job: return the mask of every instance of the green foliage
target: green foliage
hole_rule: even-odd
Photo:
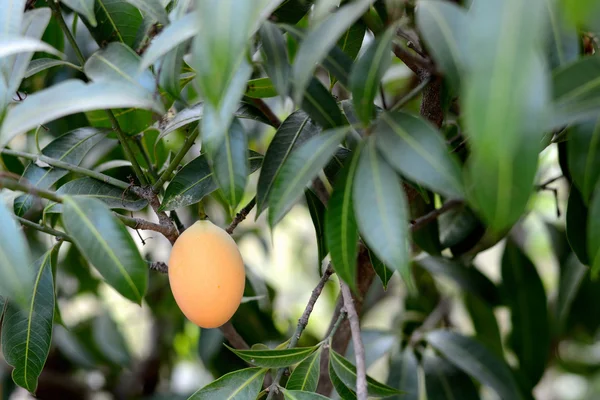
[[[594,1],[557,0],[455,1],[311,0],[4,0],[0,12],[0,283],[3,352],[15,384],[43,398],[54,378],[63,383],[56,398],[94,397],[95,393],[73,394],[91,371],[102,376],[100,391],[122,398],[174,398],[165,371],[178,371],[179,363],[199,360],[215,379],[192,395],[190,399],[327,399],[334,388],[340,399],[366,400],[360,383],[365,379],[369,396],[402,399],[478,399],[483,385],[504,399],[529,399],[554,384],[541,376],[569,373],[586,380],[587,398],[597,398],[597,361],[592,350],[600,329],[600,215],[600,107],[599,8]],[[247,248],[264,250],[261,260],[282,260],[269,254],[282,232],[311,217],[317,249],[308,249],[306,236],[290,239],[291,278],[265,264],[256,275],[254,259],[246,257],[248,279],[240,309],[222,329],[195,331],[179,310],[164,276],[167,245],[196,220],[207,218],[223,227]],[[340,303],[330,321],[316,320],[332,307],[338,286],[326,283],[332,271],[351,288],[359,317],[390,329],[352,331],[344,318],[353,303]],[[140,313],[148,343],[131,342],[140,329],[133,317],[114,312],[111,290],[123,301],[145,306]],[[326,271],[314,292],[281,296],[279,283],[311,278],[315,270]],[[388,365],[387,374],[363,375],[362,360],[368,369],[376,360]],[[505,248],[500,263],[477,255],[496,245]],[[304,312],[294,304],[282,313],[281,304],[311,296]],[[82,300],[94,310],[73,318]],[[310,316],[319,296],[327,305]],[[365,350],[348,341],[359,334]],[[550,267],[549,245],[559,270]],[[288,213],[293,207],[306,207],[307,213]],[[271,239],[268,231],[287,220]],[[326,337],[314,337],[329,324]],[[6,397],[13,388],[3,379]]]

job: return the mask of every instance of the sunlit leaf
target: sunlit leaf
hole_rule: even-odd
[[[304,391],[296,390],[289,390],[283,389],[284,398],[287,400],[324,400],[328,399],[328,398],[319,394]]]
[[[321,349],[320,347],[295,367],[287,382],[286,387],[289,390],[299,390],[303,391],[314,392],[317,388],[320,372]]]
[[[102,202],[96,199],[65,196],[64,199],[62,219],[64,227],[86,259],[91,263],[111,286],[126,298],[140,305],[146,291],[148,276],[148,268],[126,228],[116,219]]]
[[[265,61],[265,69],[280,96],[286,97],[288,93],[290,84],[291,67],[288,60],[286,44],[285,40],[279,28],[274,24],[270,22],[265,22],[260,29],[259,33],[262,41],[262,50]]]
[[[43,52],[55,55],[61,57],[65,56],[63,54],[41,40],[27,37],[17,36],[5,36],[0,38],[0,58],[2,58],[21,53],[30,52]]]
[[[80,69],[77,65],[61,60],[46,58],[39,58],[41,59],[32,60],[29,64],[25,72],[23,77],[27,78],[47,69],[57,66],[67,66],[74,69]]]
[[[261,389],[263,380],[268,369],[256,368],[248,368],[229,373],[223,376],[194,393],[188,400],[220,400],[224,399],[233,400],[242,400],[255,399]]]
[[[270,78],[257,78],[257,79],[248,80],[246,90],[244,95],[251,98],[269,98],[277,96],[277,92]]]
[[[96,16],[97,26],[92,26],[87,19],[83,19],[96,42],[102,45],[110,42],[117,41],[131,47],[134,45],[139,28],[142,26],[143,18],[142,13],[136,8],[125,1],[117,0],[95,0],[94,15]]]
[[[86,18],[88,22],[92,27],[96,27],[97,23],[94,11],[94,6],[95,0],[59,0],[73,10],[80,14]]]
[[[341,380],[337,375],[333,367],[333,364],[331,358],[330,359],[328,367],[329,376],[335,390],[339,396],[343,400],[356,400],[357,398],[355,392],[348,388]]]
[[[248,149],[246,133],[243,126],[239,120],[234,119],[232,124],[225,136],[224,140],[216,154],[213,164],[214,177],[230,206],[233,208],[237,207],[243,196],[249,168],[248,161]]]
[[[318,345],[313,347],[294,348],[274,350],[269,349],[265,350],[238,350],[228,347],[232,352],[245,361],[254,365],[265,368],[280,368],[290,366],[301,362],[318,349]]]

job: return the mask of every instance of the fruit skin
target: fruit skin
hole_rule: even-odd
[[[197,222],[182,233],[175,243],[170,256],[168,273],[171,289],[179,308],[190,321],[203,328],[215,328],[221,326],[229,320],[239,307],[243,295],[245,284],[245,272],[243,260],[236,244],[227,232],[207,220]]]

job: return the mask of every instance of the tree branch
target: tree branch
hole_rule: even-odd
[[[148,183],[144,174],[132,151],[128,141],[127,135],[122,130],[118,121],[111,109],[104,110],[110,119],[113,131],[116,133],[118,139],[121,144],[126,159],[132,164],[132,168],[139,181],[141,185],[147,185]]]
[[[236,228],[248,215],[254,207],[256,204],[256,197],[254,197],[243,209],[238,212],[233,220],[226,230],[227,233],[231,235]]]
[[[267,118],[276,129],[281,126],[281,121],[274,113],[268,105],[261,99],[256,98],[252,98],[251,101],[255,107],[259,109]]]
[[[60,5],[53,0],[47,0],[48,3],[54,15],[56,20],[70,43],[80,63],[81,67],[83,67],[86,61],[75,39],[69,29],[64,19],[60,10]]]
[[[293,348],[296,346],[303,332],[307,325],[315,304],[321,293],[326,283],[334,271],[330,263],[324,272],[318,284],[313,290],[306,307],[302,315],[298,321],[297,327],[287,347],[288,349]],[[269,386],[267,400],[271,400],[274,395],[278,390],[278,386],[285,370],[285,368],[280,368],[277,373],[271,385]]]
[[[173,172],[179,165],[189,150],[193,145],[195,141],[199,134],[199,129],[200,128],[196,127],[189,136],[187,136],[183,145],[170,164],[160,176],[157,181],[153,184],[152,188],[155,193],[158,193],[162,188],[164,184],[171,176]]]
[[[229,342],[233,347],[239,350],[249,349],[250,348],[246,342],[243,338],[237,331],[231,322],[232,321],[228,321],[228,322],[221,326],[220,329],[224,336]]]
[[[412,70],[415,74],[420,75],[424,70],[427,71],[431,69],[431,64],[426,60],[417,55],[410,52],[406,49],[398,44],[394,44],[392,49],[397,58],[399,58],[408,68]]]
[[[358,314],[355,308],[353,299],[349,287],[342,281],[340,281],[341,290],[345,308],[348,315],[354,348],[355,354],[357,377],[356,386],[357,384],[357,400],[367,400],[367,385],[366,376],[365,351],[360,332],[360,323]]]
[[[448,211],[458,207],[464,205],[464,201],[454,199],[446,202],[439,208],[432,211],[416,219],[412,224],[410,228],[412,232],[419,231],[417,230],[421,229],[438,218],[439,216]]]
[[[43,225],[39,224],[18,216],[15,216],[16,220],[25,226],[50,235],[54,236],[59,239],[67,241],[72,242],[72,238],[65,233]]]

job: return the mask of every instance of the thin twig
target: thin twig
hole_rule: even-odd
[[[308,302],[302,315],[299,319],[296,329],[287,347],[288,349],[293,348],[296,346],[303,332],[307,325],[315,304],[322,292],[325,285],[334,271],[330,263],[324,272],[318,284],[313,290]],[[271,400],[274,395],[278,390],[278,385],[286,368],[280,368],[268,390],[267,400]]]
[[[238,212],[233,220],[226,230],[227,233],[231,235],[236,228],[248,215],[254,207],[256,204],[256,197],[254,197],[245,207]]]
[[[395,104],[391,107],[391,111],[395,111],[399,109],[405,105],[410,101],[416,97],[431,81],[430,77],[428,77],[422,80],[421,80],[419,84],[403,97]]]
[[[150,173],[150,175],[153,179],[157,179],[158,177],[154,169],[154,166],[151,160],[150,156],[143,143],[141,138],[143,134],[139,134],[134,136],[134,138],[136,145],[142,156],[143,157],[146,164]]]
[[[464,204],[464,202],[460,200],[450,200],[445,203],[441,207],[430,212],[416,219],[412,224],[410,228],[412,232],[414,232],[424,227],[435,220],[441,215],[446,212],[450,210],[458,207]]]
[[[59,239],[67,241],[72,242],[71,237],[65,233],[43,225],[39,224],[18,216],[14,216],[22,225],[50,235],[54,236]]]
[[[367,383],[366,376],[365,351],[360,332],[360,323],[358,314],[355,308],[354,303],[350,289],[342,280],[340,283],[344,306],[348,314],[348,318],[350,325],[354,347],[355,355],[357,379],[356,385],[357,387],[356,394],[358,400],[367,400]]]
[[[155,193],[158,193],[168,179],[170,179],[172,173],[179,165],[189,150],[193,145],[195,141],[199,134],[199,129],[200,128],[196,127],[189,136],[187,136],[183,145],[172,161],[154,184],[152,188]]]
[[[415,330],[411,336],[410,341],[411,345],[416,345],[423,337],[425,333],[435,328],[440,322],[446,318],[450,311],[451,301],[449,298],[443,297],[431,313],[427,317],[418,329]]]
[[[144,174],[129,144],[127,136],[121,128],[119,123],[111,109],[106,109],[105,111],[108,116],[112,126],[113,131],[115,132],[120,143],[123,148],[123,151],[126,159],[132,164],[132,168],[138,179],[141,185],[147,185],[148,183]]]
[[[274,113],[268,105],[261,99],[256,98],[252,98],[251,101],[255,107],[259,109],[271,123],[275,128],[279,128],[281,125],[281,121]]]
[[[56,20],[70,43],[82,67],[85,65],[86,60],[77,43],[75,39],[69,29],[61,13],[59,4],[53,0],[47,0],[48,3],[54,15]]]
[[[25,193],[29,193],[35,196],[56,202],[62,203],[62,197],[54,192],[38,188],[34,186],[24,182],[20,182],[11,178],[7,178],[8,173],[0,172],[0,188],[6,188],[15,191],[20,191]]]
[[[224,336],[234,348],[242,350],[245,349],[249,349],[249,346],[243,338],[237,331],[230,321],[220,327],[220,329]]]
[[[128,183],[101,173],[59,160],[40,154],[35,154],[18,151],[4,148],[0,150],[0,153],[26,159],[35,162],[39,160],[40,161],[54,167],[71,171],[82,175],[87,176],[119,188],[125,190],[129,189],[130,185]]]

